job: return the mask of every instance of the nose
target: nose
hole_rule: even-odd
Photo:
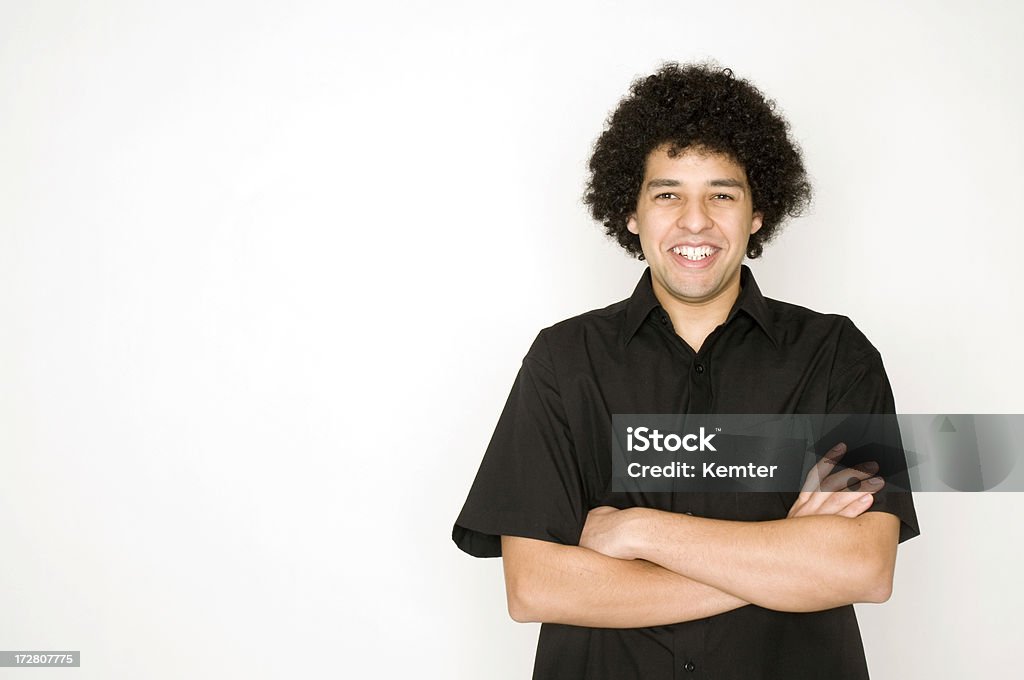
[[[680,212],[677,218],[676,227],[696,233],[703,231],[711,226],[712,221],[705,205],[703,201],[697,200],[686,201],[680,208]]]

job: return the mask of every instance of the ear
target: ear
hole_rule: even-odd
[[[751,234],[757,232],[761,228],[763,219],[763,214],[759,212],[754,212],[752,219]]]
[[[628,231],[636,235],[639,235],[639,230],[635,215],[635,213],[629,217],[627,221],[627,227]]]

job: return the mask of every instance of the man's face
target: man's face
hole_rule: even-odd
[[[719,300],[733,302],[739,290],[739,272],[750,235],[761,227],[762,215],[753,213],[751,192],[744,169],[724,155],[693,148],[685,149],[673,158],[669,156],[667,145],[656,149],[649,155],[635,213],[628,221],[628,230],[639,236],[645,258],[650,265],[655,293],[664,304],[671,298],[686,305],[704,305]]]

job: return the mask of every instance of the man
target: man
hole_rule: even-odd
[[[543,329],[528,352],[452,536],[459,547],[474,556],[503,556],[510,615],[517,621],[542,621],[534,678],[865,678],[867,669],[852,602],[883,602],[890,596],[897,543],[919,533],[911,495],[884,486],[870,462],[846,471],[841,481],[829,473],[845,451],[840,444],[816,465],[801,493],[626,493],[611,490],[611,414],[799,414],[894,413],[894,401],[878,352],[846,317],[821,314],[762,296],[743,257],[757,258],[787,216],[799,214],[811,195],[801,157],[773,103],[749,83],[713,66],[667,64],[653,75],[635,82],[595,146],[586,202],[612,238],[650,265],[629,299]]]

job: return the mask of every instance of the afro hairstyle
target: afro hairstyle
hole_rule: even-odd
[[[725,155],[745,169],[751,189],[754,211],[762,214],[762,227],[750,237],[746,254],[751,259],[759,257],[786,218],[799,216],[811,201],[811,188],[798,145],[789,137],[789,123],[776,112],[776,105],[749,82],[735,77],[731,70],[709,63],[680,65],[669,61],[653,74],[634,81],[628,94],[610,116],[589,160],[590,176],[583,199],[594,219],[603,224],[606,232],[634,257],[644,260],[639,237],[627,230],[628,219],[634,215],[649,153],[667,144],[671,157],[691,148]]]

